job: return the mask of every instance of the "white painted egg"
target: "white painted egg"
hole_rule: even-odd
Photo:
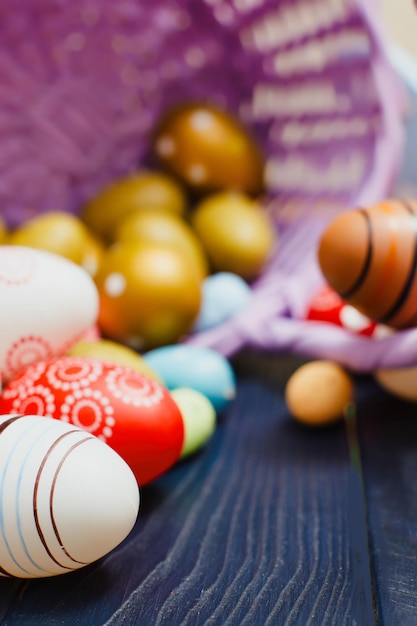
[[[97,322],[99,300],[97,290],[93,280],[86,271],[74,263],[60,256],[44,251],[21,246],[0,246],[0,370],[4,382],[31,363],[65,353],[76,341]]]
[[[136,480],[128,465],[107,445],[91,434],[54,419],[41,416],[0,415],[0,575],[22,578],[48,577],[70,572],[93,562],[107,554],[126,538],[136,522],[139,506],[139,492]]]

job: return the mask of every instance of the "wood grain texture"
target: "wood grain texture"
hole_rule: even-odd
[[[368,506],[370,541],[377,594],[378,610],[381,617],[381,624],[390,625],[412,626],[417,623],[417,486],[415,478],[417,474],[417,405],[404,402],[386,394],[375,384],[360,402],[360,427],[366,495]]]
[[[98,563],[77,572],[53,579],[21,582],[0,580],[0,624],[9,626],[37,624],[59,625],[190,625],[319,624],[323,626],[374,625],[372,601],[366,591],[372,585],[358,551],[357,533],[352,532],[352,513],[360,528],[364,522],[353,508],[358,487],[353,484],[344,426],[314,432],[297,425],[288,414],[283,399],[283,385],[295,361],[277,357],[263,362],[250,360],[250,368],[239,366],[238,396],[230,411],[223,416],[215,435],[203,452],[177,466],[163,477],[143,490],[142,510],[134,531],[120,547]]]

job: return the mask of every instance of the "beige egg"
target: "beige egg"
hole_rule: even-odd
[[[285,390],[285,399],[289,410],[296,420],[311,427],[319,427],[329,425],[342,419],[346,407],[352,402],[353,392],[353,383],[351,378],[342,367],[332,361],[322,360],[307,363],[298,368],[288,380]]]
[[[375,379],[380,386],[393,395],[409,401],[417,402],[417,366],[411,366],[413,367],[408,367],[388,369],[379,369],[374,374]]]

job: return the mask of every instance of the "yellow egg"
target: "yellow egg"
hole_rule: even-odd
[[[121,220],[116,229],[116,240],[122,242],[139,242],[148,241],[177,249],[188,258],[191,265],[196,267],[201,278],[205,278],[209,271],[207,256],[200,241],[190,226],[180,216],[164,211],[143,210],[131,213]]]
[[[26,246],[51,252],[66,258],[79,265],[83,264],[86,247],[88,245],[89,233],[86,227],[78,217],[64,212],[57,211],[41,214],[24,223],[9,235],[8,240],[8,244]]]
[[[4,221],[0,215],[0,244],[2,244],[6,243],[6,240],[8,235],[8,231],[6,225]]]
[[[99,339],[95,341],[80,341],[71,348],[68,353],[69,356],[77,356],[95,358],[114,363],[127,366],[140,372],[161,383],[163,382],[158,375],[147,363],[143,357],[133,350],[126,346],[114,341],[103,339]]]
[[[174,343],[191,329],[199,311],[201,303],[201,281],[195,269],[183,255],[176,250],[152,243],[115,243],[106,250],[95,278],[100,298],[100,308],[98,320],[99,328],[105,337],[122,343],[138,350]]]
[[[90,233],[88,233],[85,246],[83,258],[81,265],[93,278],[97,272],[100,265],[101,260],[104,254],[105,248],[104,244],[99,240],[99,238]]]
[[[234,273],[247,280],[253,279],[259,274],[272,251],[276,240],[276,233],[273,225],[267,214],[258,203],[243,194],[230,192],[221,192],[207,197],[197,205],[191,217],[191,223],[203,245],[214,270]]]
[[[353,392],[353,383],[351,378],[342,367],[332,361],[322,360],[307,363],[298,368],[288,380],[285,390],[285,399],[289,410],[296,420],[306,425],[313,427],[325,426],[341,420],[346,407],[352,402]]]
[[[144,171],[120,179],[106,187],[88,202],[82,210],[82,217],[84,221],[95,234],[108,242],[113,242],[117,223],[131,212],[140,209],[165,210],[182,216],[185,212],[187,207],[187,201],[182,187],[170,177],[163,173],[151,171]]]

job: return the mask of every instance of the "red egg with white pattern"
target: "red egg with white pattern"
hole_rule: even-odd
[[[79,427],[98,437],[116,451],[127,463],[134,473],[139,485],[147,484],[165,472],[178,460],[183,446],[184,434],[183,420],[179,409],[167,390],[163,385],[132,368],[86,357],[59,357],[29,366],[25,371],[9,381],[0,398],[0,413],[13,413],[39,415],[55,418]]]
[[[310,304],[305,318],[310,321],[318,321],[325,322],[339,326],[354,334],[377,338],[386,336],[391,331],[385,325],[379,324],[367,317],[354,307],[343,300],[329,285],[324,285],[314,297]]]

